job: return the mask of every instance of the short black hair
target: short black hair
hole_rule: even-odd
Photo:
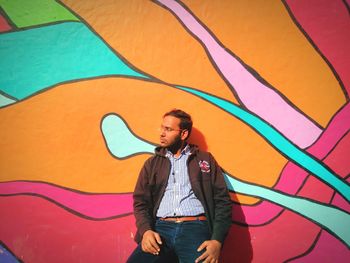
[[[182,110],[178,109],[174,109],[168,112],[163,115],[163,118],[167,116],[172,116],[180,119],[180,129],[183,130],[188,130],[188,136],[186,139],[190,136],[193,124],[193,122],[191,116],[187,113]]]

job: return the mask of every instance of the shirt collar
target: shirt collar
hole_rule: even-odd
[[[179,158],[183,155],[189,155],[191,154],[190,150],[191,152],[191,149],[189,145],[190,144],[186,144],[186,145],[181,152],[179,157],[177,158]],[[174,157],[173,153],[171,151],[167,150],[166,153],[166,157]]]

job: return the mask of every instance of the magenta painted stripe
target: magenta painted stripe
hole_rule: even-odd
[[[350,129],[350,103],[347,103],[334,117],[326,129],[322,134],[315,144],[310,147],[307,151],[318,159],[323,159]],[[258,225],[266,223],[283,210],[283,208],[279,206],[266,201],[263,201],[255,206],[249,206],[241,205],[243,206],[234,205],[233,212],[236,210],[237,212],[233,214],[233,220],[237,222],[246,223],[250,225]],[[282,171],[280,178],[274,189],[288,194],[295,194],[304,181],[308,173],[298,166],[291,162],[289,162]],[[245,218],[242,218],[242,213],[239,212],[240,208],[242,210]]]
[[[58,204],[84,216],[97,219],[107,218],[121,215],[133,212],[132,199],[132,194],[91,194],[76,192],[56,186],[39,182],[28,182],[16,181],[14,182],[4,182],[0,183],[0,195],[29,194],[34,194],[42,196],[51,200]]]
[[[260,82],[235,58],[222,47],[210,34],[188,11],[175,1],[171,0],[157,0],[174,12],[176,16],[180,19],[187,29],[197,36],[200,42],[204,44],[210,55],[220,71],[235,90],[243,104],[251,111],[255,113],[263,119],[274,126],[275,128],[301,148],[305,148],[312,144],[317,139],[321,132],[320,128],[290,105],[276,92]],[[265,107],[268,103],[269,107]]]
[[[286,0],[287,3],[295,18],[304,30],[327,59],[338,74],[344,85],[347,93],[350,94],[350,54],[349,50],[350,44],[350,24],[349,13],[343,0],[307,0]]]
[[[344,259],[350,259],[350,250],[340,241],[323,229],[317,242],[312,251],[304,256],[299,258],[290,262],[310,263],[319,262],[345,262]],[[336,206],[344,210],[349,212],[350,209],[349,204],[344,198],[337,194],[336,195],[332,202],[332,205]],[[346,181],[350,182],[350,176]]]

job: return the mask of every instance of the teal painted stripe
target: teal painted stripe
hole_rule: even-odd
[[[328,184],[348,200],[350,200],[350,187],[348,184],[327,168],[323,166],[320,162],[314,159],[294,145],[287,139],[273,128],[259,118],[250,113],[227,101],[202,92],[194,89],[178,86],[179,89],[187,91],[200,97],[218,106],[246,123],[252,127],[272,144],[289,158]]]
[[[52,25],[28,30],[6,33],[0,35],[0,89],[15,98],[22,99],[48,87],[62,82],[106,75],[123,75],[148,78],[147,77],[135,71],[128,66],[116,55],[95,35],[83,24],[79,22],[68,22],[60,24]]]
[[[350,245],[350,215],[343,211],[336,208],[327,206],[309,201],[309,200],[291,196],[277,192],[273,190],[258,186],[245,183],[233,178],[226,174],[224,175],[229,189],[233,190],[240,193],[258,197],[268,200],[285,207],[304,216],[309,219],[315,222],[322,227],[327,229],[337,236],[348,245]]]
[[[0,107],[12,104],[16,102],[15,100],[8,98],[7,97],[2,95],[1,93],[0,96]]]
[[[153,153],[154,151],[155,145],[153,145],[140,139],[133,134],[127,126],[125,122],[118,116],[114,114],[110,114],[105,117],[102,121],[102,131],[109,150],[112,154],[118,158],[125,158],[137,153],[144,152]]]

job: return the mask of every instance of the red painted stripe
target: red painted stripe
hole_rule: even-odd
[[[350,94],[350,74],[348,74],[350,69],[350,54],[348,51],[350,44],[350,20],[348,10],[343,0],[310,0],[306,1],[302,0],[288,0],[286,1],[295,18],[304,30],[313,41],[321,52],[333,66],[343,83],[348,94]]]
[[[0,14],[0,32],[4,32],[9,31],[12,29],[11,27],[5,18]]]

